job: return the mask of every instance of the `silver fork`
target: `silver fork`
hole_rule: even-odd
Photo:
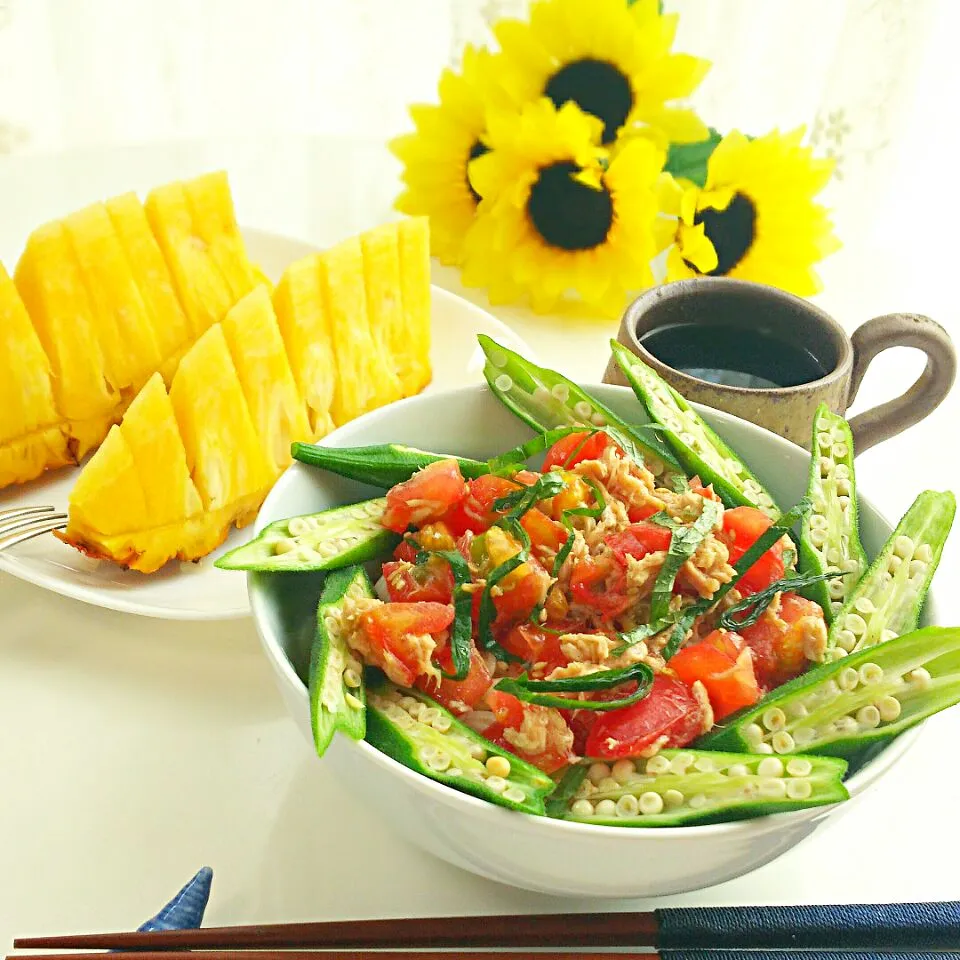
[[[0,552],[25,541],[67,526],[68,517],[66,513],[55,512],[57,508],[47,505],[0,510]]]

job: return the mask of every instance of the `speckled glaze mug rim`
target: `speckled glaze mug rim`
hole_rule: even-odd
[[[624,315],[624,328],[629,341],[629,348],[660,374],[668,373],[683,386],[676,387],[683,394],[686,388],[694,389],[706,387],[736,395],[751,396],[795,395],[829,387],[850,376],[853,364],[853,350],[850,337],[835,319],[819,307],[797,296],[767,285],[741,280],[705,277],[692,280],[679,280],[653,287],[639,295],[628,307]],[[664,300],[706,295],[718,291],[726,291],[736,289],[764,299],[792,302],[796,307],[816,320],[829,334],[836,347],[838,359],[832,370],[823,377],[792,386],[780,387],[744,387],[712,382],[695,377],[664,363],[641,344],[638,334],[639,321],[654,304]],[[655,323],[643,330],[655,329]],[[689,326],[697,326],[697,322],[691,322]]]

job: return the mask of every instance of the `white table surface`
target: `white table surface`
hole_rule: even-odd
[[[264,922],[316,918],[598,909],[597,904],[531,894],[479,879],[421,853],[393,836],[389,823],[375,822],[355,800],[349,784],[336,782],[287,717],[250,620],[211,625],[153,621],[96,609],[0,575],[0,951],[18,934],[131,928],[151,914],[204,863],[216,872],[207,923]],[[396,168],[379,145],[303,139],[297,141],[186,143],[65,156],[11,159],[0,163],[0,254],[11,267],[26,235],[39,221],[104,195],[221,165],[229,168],[242,221],[324,244],[389,217]],[[648,903],[666,905],[959,899],[957,810],[960,805],[960,773],[952,762],[960,736],[960,708],[930,722],[917,747],[858,807],[789,854],[748,876],[701,892]],[[952,327],[949,278],[927,276],[889,249],[843,252],[830,267],[828,293],[821,301],[850,329],[873,313],[899,309],[927,310]],[[890,515],[900,515],[922,486],[949,487],[957,473],[957,391],[926,423],[858,460],[861,485]],[[495,311],[535,345],[543,359],[583,382],[601,378],[613,323],[550,321],[514,309]],[[876,402],[902,390],[920,368],[916,356],[884,355],[863,389],[863,400]],[[955,535],[937,577],[946,618],[954,619],[960,535]],[[439,269],[437,280],[457,290],[456,277]],[[610,909],[644,908],[636,901],[608,903]]]

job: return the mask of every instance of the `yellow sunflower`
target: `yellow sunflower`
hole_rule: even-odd
[[[425,215],[430,219],[431,252],[445,264],[458,265],[461,261],[463,239],[472,224],[479,199],[470,186],[467,173],[468,162],[487,150],[483,140],[485,125],[484,88],[491,57],[488,51],[467,46],[463,55],[462,74],[446,69],[440,77],[438,105],[417,104],[409,107],[416,131],[391,140],[389,148],[405,166],[402,178],[406,188],[394,204],[397,210],[412,215]]]
[[[839,248],[826,208],[813,200],[830,179],[834,164],[832,159],[816,159],[810,149],[801,145],[804,131],[802,127],[784,136],[777,131],[751,141],[738,131],[725,136],[708,159],[706,183],[702,188],[664,173],[660,186],[661,211],[672,218],[658,221],[657,228],[659,249],[670,248],[667,259],[667,280],[675,280],[703,275],[731,277],[765,283],[802,296],[812,296],[822,288],[813,265]]]
[[[620,131],[653,130],[662,142],[696,142],[707,137],[707,129],[692,110],[666,106],[666,102],[691,95],[709,69],[709,63],[689,55],[670,53],[678,21],[677,15],[661,15],[657,0],[588,0],[540,0],[532,5],[529,22],[504,19],[493,28],[501,49],[493,69],[498,87],[517,109],[546,95],[558,108],[570,100],[603,121],[602,143],[612,144]]]
[[[518,112],[490,112],[486,140],[490,151],[471,162],[469,172],[473,187],[481,197],[476,222],[466,239],[462,278],[466,285],[486,287],[492,303],[514,302],[527,296],[536,312],[548,312],[573,293],[606,315],[618,316],[628,293],[651,283],[650,262],[655,252],[654,223],[657,213],[656,183],[665,158],[663,150],[647,139],[634,139],[612,158],[600,143],[604,122],[586,113],[570,101],[558,110],[548,98],[542,98]]]

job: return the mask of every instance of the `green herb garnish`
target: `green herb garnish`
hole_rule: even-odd
[[[775,582],[765,589],[747,597],[727,609],[718,620],[718,625],[726,629],[733,630],[753,625],[757,622],[772,602],[777,593],[789,591],[798,591],[815,584],[833,578],[844,576],[842,572],[837,571],[829,573],[801,575],[796,577],[784,578]],[[738,620],[737,614],[747,614]]]
[[[566,709],[584,709],[596,711],[609,711],[628,706],[644,698],[648,693],[654,677],[652,669],[645,663],[641,662],[626,667],[599,671],[585,676],[554,680],[532,681],[524,672],[517,678],[502,678],[493,688],[510,694],[523,701],[542,706]],[[555,694],[611,690],[627,682],[635,680],[638,685],[637,690],[627,696],[608,701],[575,700]]]

